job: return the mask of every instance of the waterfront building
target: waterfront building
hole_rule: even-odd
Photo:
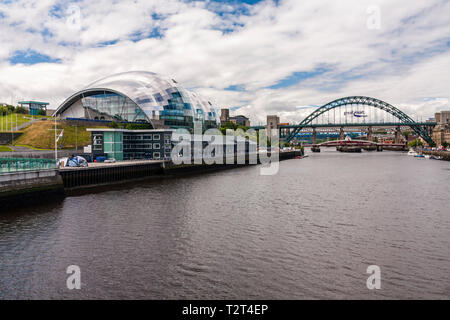
[[[91,133],[91,144],[90,151],[94,160],[100,157],[107,159],[114,159],[118,161],[127,160],[147,159],[156,160],[172,160],[172,150],[179,141],[174,141],[173,136],[175,129],[158,129],[136,130],[121,129],[99,128],[88,128],[87,131]],[[203,155],[203,150],[209,146],[215,146],[214,150],[222,155],[231,156],[243,153],[256,152],[257,148],[256,142],[239,136],[225,137],[227,136],[198,135],[190,134],[190,145],[192,159],[196,157],[201,159]]]
[[[249,118],[246,117],[242,115],[232,116],[230,116],[230,112],[229,109],[225,108],[223,109],[221,109],[221,114],[220,119],[221,123],[231,122],[237,125],[243,126],[250,127],[250,123]]]
[[[441,146],[445,143],[450,144],[450,111],[442,111],[440,112],[435,114],[435,121],[437,122],[437,126],[434,128],[432,136],[433,140],[439,148]]]
[[[271,135],[271,131],[275,129],[276,130],[278,130],[280,126],[280,118],[276,115],[267,115],[267,118],[266,133],[269,138]]]
[[[44,111],[46,115],[47,107],[50,104],[46,102],[32,101],[19,101],[18,103],[19,105],[28,109],[30,115],[39,115],[40,110],[44,110]]]
[[[249,118],[246,117],[242,115],[239,115],[228,118],[230,119],[229,121],[237,125],[248,127],[250,127],[250,123]]]
[[[224,108],[226,109],[221,109],[221,114],[220,119],[221,123],[225,123],[230,121],[229,109]]]
[[[86,130],[91,132],[92,153],[94,160],[98,157],[105,156],[108,160],[113,158],[119,161],[126,160],[142,159],[167,160],[171,158],[172,144],[172,134],[174,130],[170,129],[131,130],[121,129],[109,129],[91,128]]]
[[[183,128],[192,131],[195,121],[201,122],[204,130],[211,128],[220,128],[220,121],[218,113],[210,101],[201,98],[198,94],[183,88],[173,79],[148,72],[138,71],[140,72],[129,72],[112,75],[92,83],[85,88],[75,93],[67,99],[59,106],[54,115],[66,119],[87,119],[91,120],[139,123],[148,123],[155,129],[174,129]]]

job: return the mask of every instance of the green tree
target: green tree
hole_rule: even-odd
[[[410,142],[409,142],[408,146],[413,147],[423,146],[423,144],[421,140],[417,139],[415,140],[414,140]]]
[[[113,121],[109,124],[109,127],[114,128],[118,128],[119,126],[117,122]]]
[[[28,112],[28,111],[25,107],[19,106],[18,106],[14,108],[14,112],[20,114],[27,114]]]
[[[139,130],[152,129],[152,125],[151,124],[141,123],[128,123],[126,124],[125,124],[124,128],[130,130]]]
[[[9,112],[8,113],[8,108],[5,106],[0,106],[0,116],[4,116],[8,114]]]

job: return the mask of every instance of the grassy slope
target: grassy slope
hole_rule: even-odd
[[[0,152],[10,152],[13,150],[7,146],[0,145]]]
[[[55,140],[54,125],[53,121],[47,120],[49,121],[38,121],[23,130],[23,135],[15,141],[15,145],[31,146],[32,147],[42,149],[53,149]],[[58,142],[58,148],[61,143],[64,149],[74,149],[76,144],[75,126],[72,126],[63,121],[62,122],[58,121],[57,126],[58,135],[64,128],[64,135]],[[78,126],[77,131],[78,147],[89,145],[91,143],[90,132],[86,132],[86,127],[82,127]]]
[[[49,117],[39,116],[33,116],[26,114],[11,114],[4,116],[0,116],[0,132],[7,132],[11,130],[11,122],[14,130],[16,126],[16,115],[17,117],[17,126],[19,126],[27,122],[30,122],[33,118],[36,119],[48,118]]]

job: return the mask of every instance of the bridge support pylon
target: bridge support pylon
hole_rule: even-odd
[[[402,135],[400,126],[397,126],[395,130],[395,134],[394,143],[396,144],[400,144],[401,142],[401,135]]]
[[[340,131],[339,140],[344,140],[345,138],[344,128],[342,127],[340,127]]]
[[[367,141],[373,141],[373,134],[372,127],[370,126],[368,127],[367,136]]]
[[[317,144],[317,133],[316,128],[313,128],[312,140],[312,144],[315,145]]]

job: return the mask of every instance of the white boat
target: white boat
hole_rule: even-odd
[[[408,153],[409,156],[416,156],[419,154],[417,152],[412,149],[410,149]]]

